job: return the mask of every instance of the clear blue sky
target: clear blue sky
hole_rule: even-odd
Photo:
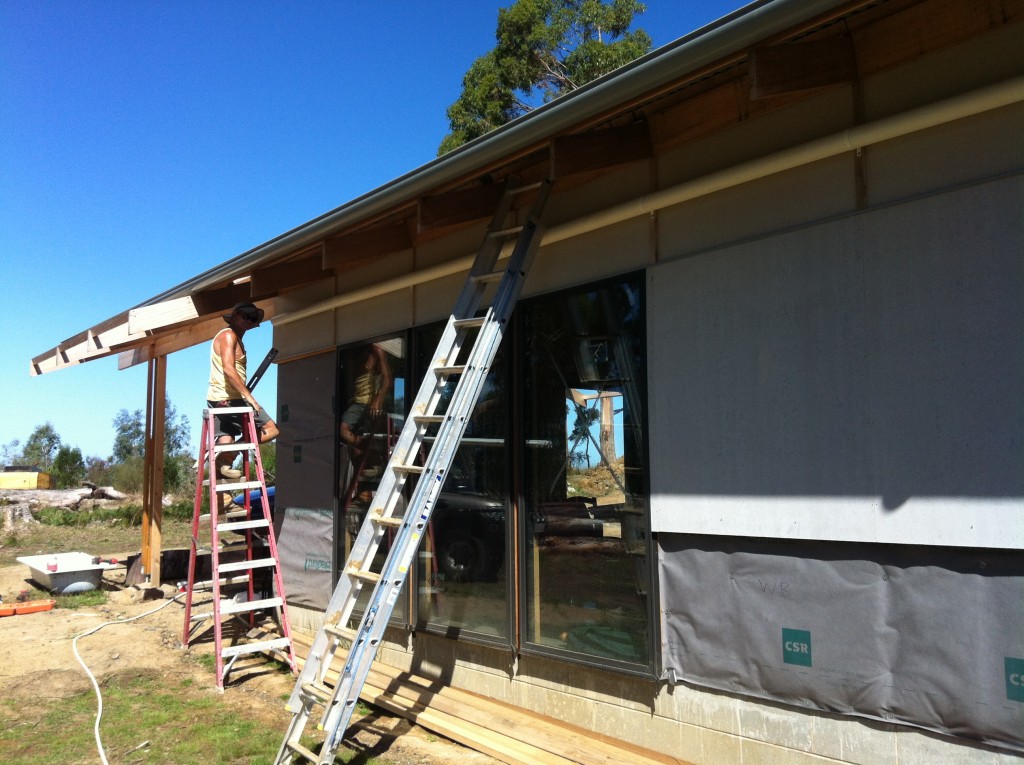
[[[75,334],[432,160],[447,129],[445,109],[459,94],[462,76],[476,57],[493,48],[497,9],[509,0],[393,0],[377,3],[154,0],[0,0],[0,264],[4,288],[0,319],[0,445],[26,440],[36,426],[50,421],[66,444],[80,448],[85,456],[109,457],[113,442],[112,421],[120,409],[145,409],[146,366],[119,371],[114,357],[35,377],[29,377],[29,360]],[[647,0],[648,11],[637,20],[660,47],[736,9],[743,0]],[[204,401],[208,348],[204,345],[168,357],[168,396],[197,432]],[[272,332],[269,323],[245,337],[253,367],[269,350]],[[271,371],[256,392],[268,410],[276,403],[276,375]]]

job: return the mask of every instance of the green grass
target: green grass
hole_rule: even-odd
[[[193,680],[143,673],[117,675],[103,685],[103,715],[100,728],[102,745],[110,762],[145,762],[166,765],[192,765],[196,763],[224,763],[234,765],[268,765],[274,761],[289,719],[282,714],[279,723],[247,718],[244,713],[225,705],[225,696],[196,688]],[[0,746],[5,764],[32,765],[95,763],[98,759],[93,731],[96,712],[96,695],[91,691],[52,702],[41,714],[12,699],[0,700]],[[338,762],[362,765],[382,765],[382,760],[343,748],[338,753]],[[317,744],[306,740],[305,745],[315,748]]]
[[[104,709],[101,724],[101,737],[108,760],[165,763],[169,765],[201,762],[251,764],[272,763],[283,736],[286,720],[282,717],[281,726],[268,726],[265,722],[246,719],[224,707],[222,695],[208,693],[182,692],[192,687],[191,682],[144,674],[115,676],[103,688]],[[39,765],[54,763],[92,763],[98,759],[93,734],[96,705],[95,694],[90,692],[61,700],[34,719],[17,720],[0,731],[0,748],[4,753],[4,761],[21,765]],[[19,712],[10,701],[5,701],[4,718]],[[145,741],[150,742],[129,759],[124,756]]]

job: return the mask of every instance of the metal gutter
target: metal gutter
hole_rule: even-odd
[[[758,0],[655,51],[421,167],[164,292],[139,305],[150,305],[208,288],[310,244],[326,236],[406,202],[518,152],[660,86],[667,81],[731,55],[816,16],[847,4],[848,0]]]

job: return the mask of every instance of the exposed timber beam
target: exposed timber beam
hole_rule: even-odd
[[[430,230],[470,223],[482,219],[492,217],[505,188],[504,182],[457,190],[434,196],[420,198],[418,206],[418,232],[423,233]]]
[[[250,294],[262,298],[268,297],[299,286],[333,276],[334,272],[332,268],[325,268],[323,259],[319,253],[297,260],[292,260],[255,270],[250,283]]]
[[[830,38],[812,41],[759,47],[751,51],[749,62],[752,98],[759,99],[808,91],[820,88],[855,82],[857,78],[857,64],[852,38],[848,35],[838,35]]]
[[[361,230],[346,234],[327,238],[324,243],[323,268],[343,271],[352,269],[384,255],[412,248],[414,243],[410,229],[411,221],[400,222]]]
[[[644,121],[637,121],[627,125],[589,132],[562,136],[554,138],[552,157],[554,178],[559,179],[567,176],[606,168],[653,157],[653,145],[648,124]]]

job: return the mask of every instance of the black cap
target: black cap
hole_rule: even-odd
[[[264,317],[264,311],[250,302],[240,302],[235,305],[231,311],[222,317],[227,321],[236,313],[253,322],[254,326],[259,326]]]

